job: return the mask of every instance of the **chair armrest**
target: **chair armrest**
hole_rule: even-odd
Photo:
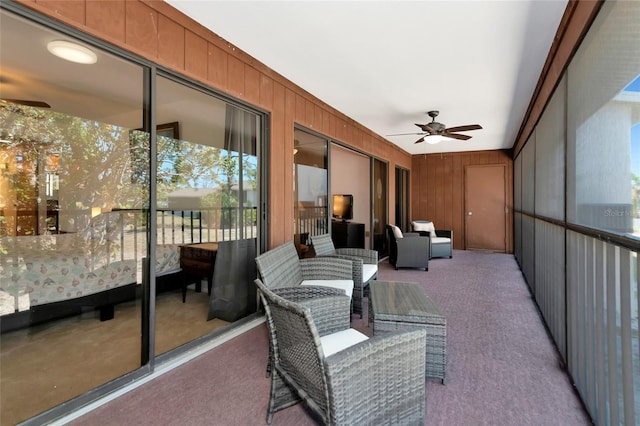
[[[422,231],[418,232],[407,232],[403,234],[403,237],[405,237],[397,240],[397,241],[401,240],[405,238],[417,237],[424,236],[426,236],[422,234],[426,231]],[[428,235],[428,232],[425,233]]]
[[[374,424],[393,423],[394,419],[403,418],[409,424],[424,424],[425,408],[425,382],[426,332],[423,328],[379,335],[326,358],[324,362],[328,379],[329,393],[334,410],[331,424],[351,424],[355,419],[364,424]]]
[[[336,288],[320,286],[296,286],[294,287],[283,287],[272,289],[272,292],[288,300],[296,302],[317,297],[338,296],[344,296],[344,292],[341,290]]]
[[[402,239],[397,240],[398,257],[402,253],[416,251],[421,254],[424,250],[424,253],[428,254],[430,245],[430,238],[402,238]]]
[[[343,280],[352,280],[353,266],[353,262],[350,260],[322,256],[313,258],[303,259],[300,260],[300,264],[303,280],[328,280],[332,279]]]
[[[425,237],[417,237],[413,238],[403,238],[398,240],[397,243],[396,266],[413,267],[422,267],[428,270],[428,261],[431,257],[431,238]]]
[[[319,335],[322,336],[346,329],[350,327],[350,319],[351,303],[350,298],[346,296],[342,290],[327,287],[317,286],[299,286],[295,287],[290,287],[274,289],[272,292],[290,301],[298,303],[309,308],[314,322]]]
[[[435,230],[435,233],[437,237],[443,237],[453,239],[453,231],[451,230],[437,230],[439,229]]]
[[[339,296],[334,296],[309,299],[297,302],[301,305],[309,308],[319,336],[330,334],[350,328],[351,308],[351,299],[344,294]]]
[[[335,250],[336,254],[357,257],[362,259],[364,264],[378,264],[378,253],[376,250],[357,248],[339,248]]]

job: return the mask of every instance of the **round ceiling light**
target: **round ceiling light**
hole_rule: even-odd
[[[82,64],[93,64],[97,62],[97,55],[89,49],[85,47],[72,42],[60,40],[56,40],[48,43],[47,48],[49,52],[56,56],[69,61]]]
[[[449,138],[447,138],[441,135],[429,135],[424,139],[427,143],[432,144],[436,144],[445,140]]]

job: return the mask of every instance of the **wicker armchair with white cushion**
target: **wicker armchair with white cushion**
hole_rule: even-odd
[[[363,317],[364,304],[363,299],[370,281],[377,278],[378,268],[378,252],[374,250],[361,248],[335,248],[330,234],[319,235],[311,236],[312,245],[316,256],[341,258],[353,261],[353,278],[354,282],[353,305],[353,313],[358,314]]]
[[[274,349],[270,396],[266,421],[270,425],[274,413],[302,401],[319,416],[322,423],[327,425],[386,424],[423,425],[425,421],[425,372],[426,334],[424,329],[404,330],[369,338],[365,335],[349,327],[331,334],[320,336],[309,308],[281,297],[270,290],[259,280],[255,280],[265,310],[271,345]]]
[[[262,282],[271,289],[287,287],[308,286],[321,286],[337,288],[343,290],[348,297],[352,298],[354,285],[353,278],[353,264],[351,260],[319,257],[304,259],[300,259],[293,242],[289,241],[256,257],[256,263]]]
[[[354,286],[353,277],[353,261],[344,259],[332,258],[319,258],[299,259],[294,243],[290,241],[266,252],[255,258],[257,268],[262,282],[278,295],[294,302],[316,298],[322,298],[312,309],[316,317],[317,325],[321,334],[334,332],[336,325],[342,328],[342,317],[336,318],[336,312],[340,313],[342,308],[341,303],[335,304],[333,299],[327,297],[339,295],[344,295],[348,297],[347,312],[351,312],[353,308],[352,298]],[[271,372],[271,361],[267,366],[267,377]],[[270,347],[269,360],[274,349]]]
[[[429,221],[419,220],[411,221],[412,231],[424,236],[429,236],[430,240],[430,259],[444,257],[452,258],[453,234],[453,230],[448,230],[436,229],[433,223]]]
[[[429,254],[429,238],[420,236],[419,234],[410,232],[404,233],[395,225],[387,225],[387,229],[389,240],[389,262],[394,266],[396,270],[403,267],[410,268],[424,268],[425,271],[428,271]]]

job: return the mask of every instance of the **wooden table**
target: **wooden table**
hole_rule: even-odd
[[[180,246],[180,266],[183,272],[182,294],[184,303],[186,300],[186,294],[187,284],[194,281],[196,285],[196,292],[201,292],[201,280],[206,278],[208,285],[208,294],[211,295],[212,289],[213,273],[218,246],[218,242],[210,242],[206,243],[200,243]]]
[[[433,302],[418,283],[377,281],[370,281],[369,310],[369,322],[373,329],[374,334],[402,329],[423,328],[427,330],[426,365],[426,376],[440,379],[445,384],[446,366],[446,320]]]

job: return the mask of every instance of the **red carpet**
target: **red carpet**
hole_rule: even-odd
[[[447,318],[447,384],[442,386],[438,380],[429,380],[427,387],[427,425],[587,425],[591,423],[574,391],[540,319],[519,269],[512,255],[461,251],[455,251],[453,259],[434,259],[430,263],[428,272],[417,270],[394,270],[386,261],[380,264],[379,280],[420,282]],[[228,426],[264,425],[269,392],[269,380],[264,376],[268,349],[266,327],[262,325],[214,349],[74,421],[71,425],[220,425]],[[316,424],[301,404],[274,414],[273,425],[311,425]],[[354,327],[370,335],[365,317],[352,322]]]

